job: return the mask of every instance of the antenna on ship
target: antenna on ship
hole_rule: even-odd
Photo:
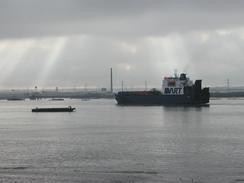
[[[123,91],[124,85],[123,87],[124,84],[122,79],[121,83],[122,93]]]
[[[178,77],[177,70],[178,69],[174,69],[174,77],[177,78]]]

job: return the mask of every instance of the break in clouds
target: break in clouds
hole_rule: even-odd
[[[39,86],[44,87],[81,87],[85,86],[109,87],[109,68],[113,66],[114,74],[114,85],[119,87],[122,79],[127,87],[144,86],[145,81],[152,87],[160,87],[162,76],[173,74],[174,70],[187,73],[195,79],[202,78],[205,85],[214,86],[226,85],[226,78],[230,79],[232,85],[244,85],[243,77],[244,61],[244,32],[243,13],[244,1],[174,1],[124,0],[91,0],[87,1],[75,0],[59,0],[55,1],[33,0],[8,0],[0,2],[0,22],[1,26],[0,37],[0,88],[18,88]]]

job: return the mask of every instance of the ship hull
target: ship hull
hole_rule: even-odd
[[[191,87],[185,87],[184,90],[184,94],[172,95],[167,95],[163,94],[159,91],[154,90],[152,91],[139,91],[119,92],[115,95],[115,99],[116,99],[118,104],[121,105],[201,105],[208,104],[210,96],[209,92],[209,88],[201,88],[201,81],[199,80]]]
[[[186,96],[180,96],[174,95],[170,96],[164,95],[159,95],[141,96],[132,96],[120,95],[116,95],[116,99],[118,104],[121,105],[198,105],[210,103],[208,99],[204,100],[195,100],[190,97]]]

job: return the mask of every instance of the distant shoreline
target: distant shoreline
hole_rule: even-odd
[[[13,100],[28,99],[35,100],[48,98],[50,99],[61,98],[82,99],[100,99],[104,98],[109,99],[114,99],[114,94],[117,92],[113,93],[106,91],[58,91],[60,92],[52,91],[41,91],[43,92],[29,91],[29,92],[19,90],[21,91],[4,91],[0,92],[0,100]],[[244,99],[244,91],[221,91],[223,92],[218,91],[210,92],[210,98],[239,98],[243,97]]]
[[[215,93],[210,93],[210,98],[214,98],[212,97],[217,98],[235,98],[244,97],[244,92],[213,92]]]

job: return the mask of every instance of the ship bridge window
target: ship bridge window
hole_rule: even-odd
[[[176,82],[174,80],[170,80],[169,82],[168,80],[168,86],[175,86]]]
[[[180,76],[180,80],[186,80],[186,74],[182,73]]]

